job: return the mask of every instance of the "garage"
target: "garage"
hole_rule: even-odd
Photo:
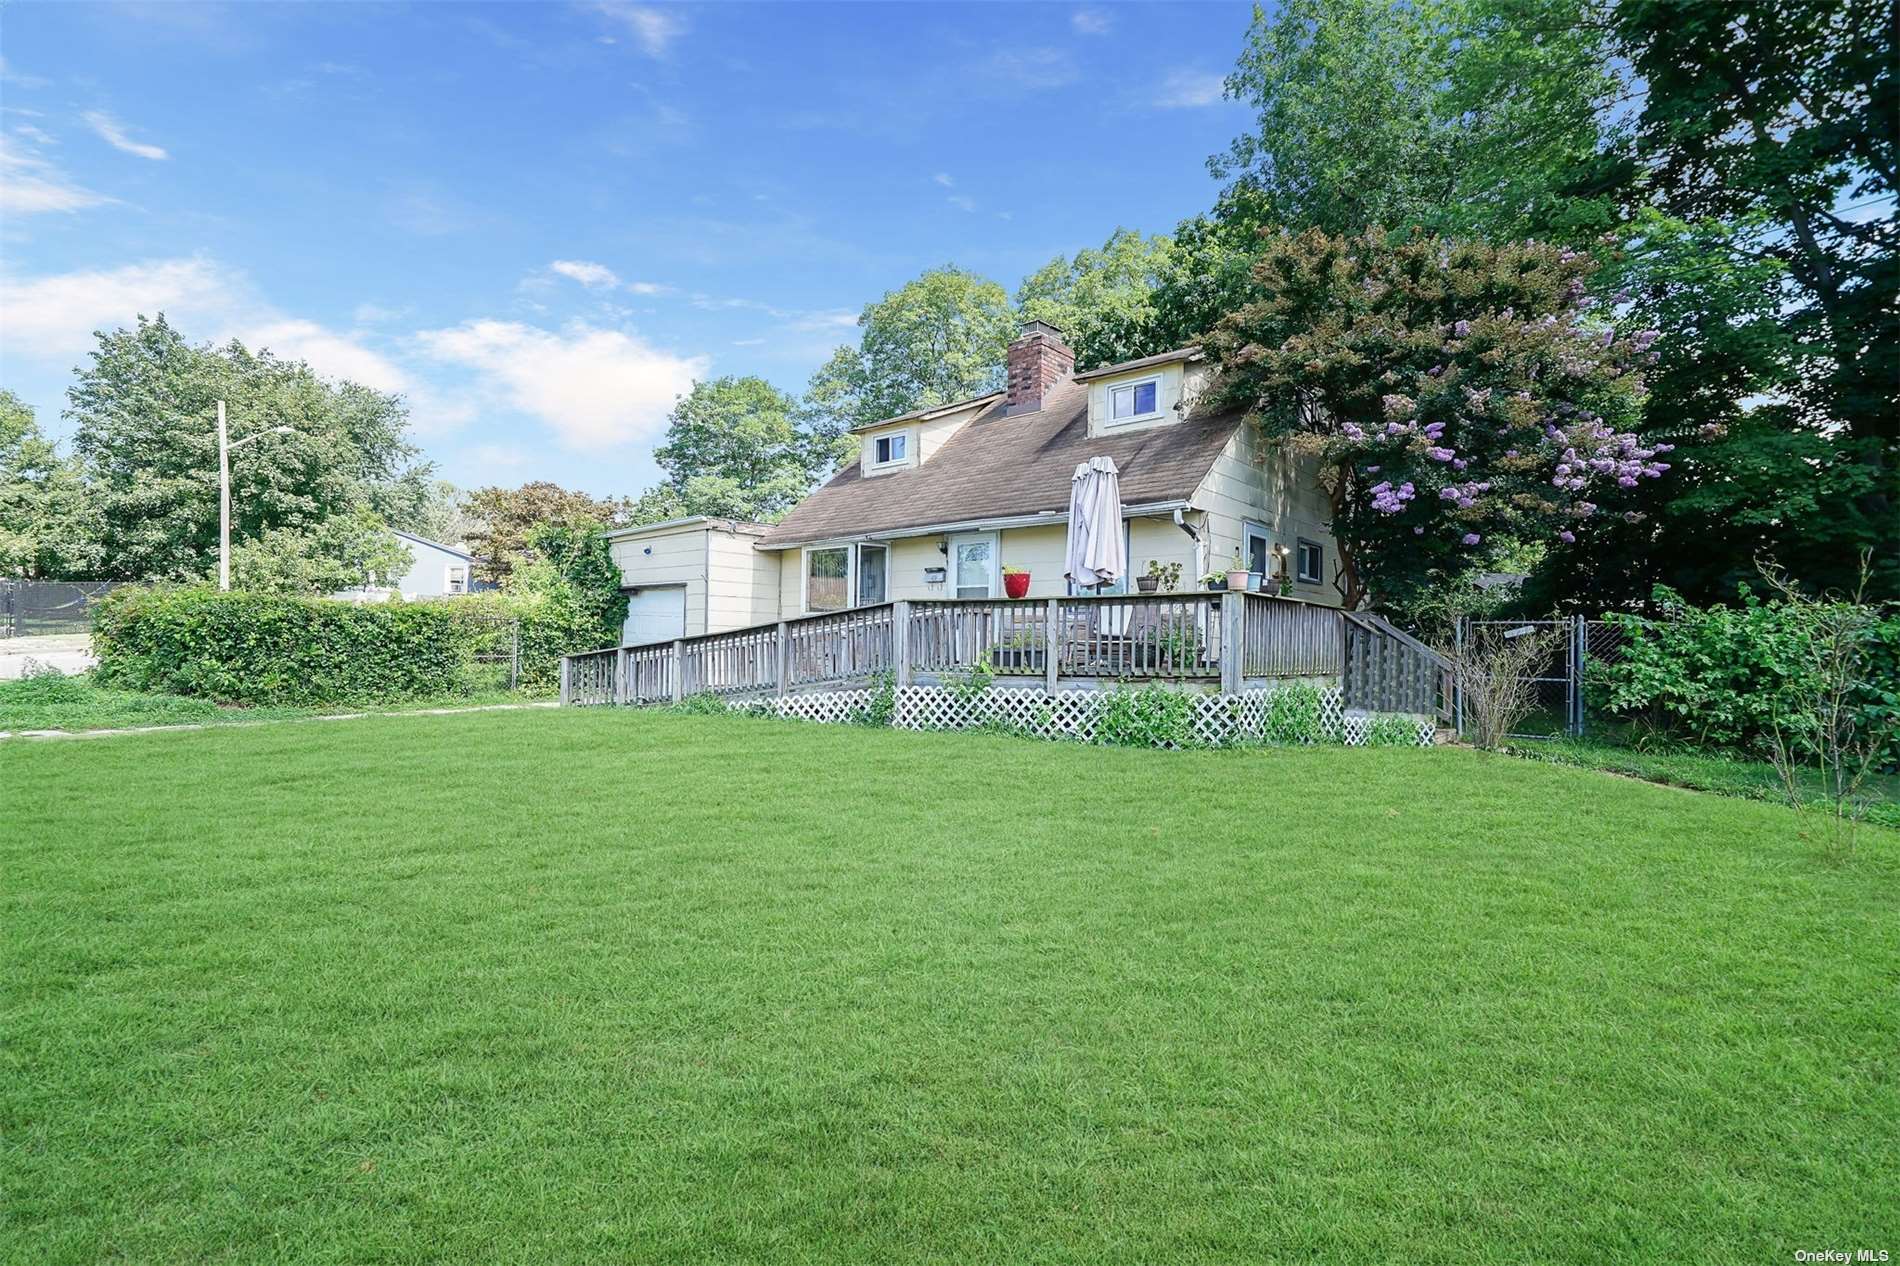
[[[677,639],[685,635],[686,617],[686,590],[684,586],[647,588],[635,591],[630,595],[622,642],[630,646]]]

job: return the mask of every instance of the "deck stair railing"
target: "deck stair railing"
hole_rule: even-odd
[[[1007,600],[901,600],[670,641],[569,655],[563,659],[562,702],[572,704],[650,703],[706,692],[732,696],[775,694],[855,682],[889,671],[899,685],[926,684],[981,670],[1003,681],[1039,680],[1052,692],[1061,684],[1135,679],[1195,683],[1232,693],[1263,682],[1300,678],[1341,680],[1349,707],[1449,716],[1449,665],[1443,657],[1381,618],[1287,598],[1249,593],[1193,592]]]

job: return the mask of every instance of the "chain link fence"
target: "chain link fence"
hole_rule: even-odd
[[[1607,620],[1576,616],[1558,619],[1530,620],[1460,620],[1456,632],[1458,649],[1498,639],[1537,637],[1544,648],[1530,679],[1536,705],[1519,731],[1507,736],[1520,739],[1543,739],[1584,736],[1589,729],[1593,689],[1600,694],[1603,684],[1592,681],[1592,667],[1620,663],[1627,650],[1627,633]]]
[[[0,638],[54,635],[84,634],[90,631],[91,608],[94,603],[126,582],[76,582],[0,580]]]

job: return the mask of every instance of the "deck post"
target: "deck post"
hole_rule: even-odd
[[[910,601],[901,599],[892,601],[892,644],[895,686],[900,689],[910,686],[912,677],[912,657],[910,651]]]
[[[1241,692],[1244,649],[1245,609],[1245,593],[1229,590],[1221,593],[1221,646],[1220,650],[1221,690],[1222,694],[1237,694]]]
[[[627,705],[630,699],[630,648],[623,646],[616,650],[615,701],[621,705]]]
[[[1061,598],[1052,596],[1046,602],[1044,633],[1045,677],[1045,692],[1050,695],[1056,694],[1058,689],[1060,666],[1060,612]]]
[[[783,697],[788,693],[790,676],[791,648],[787,622],[782,620],[777,623],[776,644],[776,695]]]
[[[570,684],[571,662],[570,657],[564,655],[561,659],[560,666],[559,689],[559,700],[560,706],[568,706],[570,702]]]
[[[676,704],[684,699],[684,656],[683,639],[675,639],[672,644],[672,672],[671,697]]]

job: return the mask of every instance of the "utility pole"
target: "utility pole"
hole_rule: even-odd
[[[266,434],[296,434],[295,428],[285,425],[274,426],[246,437],[234,445],[229,442],[226,421],[226,403],[220,398],[217,402],[217,437],[219,453],[220,506],[219,585],[221,591],[229,591],[230,529],[230,507],[231,503],[229,457],[230,450],[250,443]]]
[[[217,402],[217,431],[220,471],[220,528],[219,587],[221,591],[229,591],[230,523],[230,494],[229,451],[225,401],[220,398]]]

